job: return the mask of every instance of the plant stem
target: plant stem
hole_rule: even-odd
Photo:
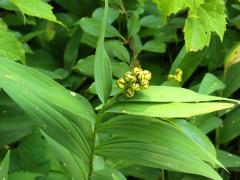
[[[96,122],[94,126],[93,138],[91,154],[90,153],[89,163],[89,167],[88,180],[91,180],[92,178],[92,177],[94,170],[94,157],[96,145],[97,131],[98,124],[101,122],[103,116],[107,109],[111,107],[123,93],[122,90],[121,92],[117,94],[110,99],[108,101],[97,114],[96,118]]]
[[[165,173],[164,169],[162,169],[161,178],[163,180],[165,180]]]

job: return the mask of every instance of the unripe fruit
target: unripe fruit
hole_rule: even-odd
[[[130,72],[126,72],[124,77],[127,82],[136,82],[136,77],[131,73],[133,72],[128,71]]]
[[[133,83],[132,85],[132,89],[137,91],[140,90],[140,85],[137,83]]]
[[[141,81],[143,78],[144,80],[144,76],[143,71],[140,71],[138,75],[137,74],[137,79]]]
[[[140,85],[141,89],[147,89],[149,86],[149,81],[145,79],[142,80]]]
[[[125,94],[127,98],[128,96],[129,98],[134,96],[135,95],[135,91],[131,88],[130,88],[128,89],[127,90]]]
[[[151,72],[147,70],[145,70],[143,71],[144,77],[144,79],[149,80],[151,79]]]
[[[117,85],[120,89],[124,89],[126,87],[126,83],[125,79],[121,78],[120,77],[117,81]]]
[[[140,67],[134,67],[133,72],[134,75],[137,76],[138,76],[139,73],[143,71]]]

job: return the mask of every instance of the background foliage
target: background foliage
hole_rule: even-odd
[[[240,3],[236,0],[130,0],[104,0],[0,0],[0,152],[0,179],[48,180],[84,179],[107,180],[142,179],[146,180],[205,179],[239,179],[240,157],[239,137],[240,133],[239,119],[240,111],[238,104],[240,81],[240,46],[239,19]],[[123,97],[115,81],[136,66],[151,71],[152,77],[148,90],[137,92],[133,98]],[[183,73],[180,80],[176,78],[179,70]]]

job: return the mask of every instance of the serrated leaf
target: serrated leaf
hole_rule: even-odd
[[[22,63],[25,63],[25,52],[22,46],[22,45],[17,39],[14,34],[8,31],[1,28],[0,29],[0,56],[3,57],[16,61],[19,60],[21,60]]]
[[[223,36],[226,29],[226,22],[224,8],[225,10],[224,1],[220,0],[215,0],[213,1],[208,1],[203,4],[201,4],[198,8],[194,9],[190,9],[190,11],[184,27],[185,38],[186,48],[189,51],[196,51],[200,50],[204,47],[209,45],[212,32],[213,32],[217,33],[220,37],[222,41],[223,37]]]
[[[104,47],[104,42],[106,27],[107,20],[108,14],[108,1],[105,1],[105,11],[99,38],[96,50],[94,66],[94,76],[96,87],[96,89],[98,96],[102,102],[103,103],[105,103],[110,95],[111,94],[112,86],[112,71],[111,67],[110,60],[106,51]]]
[[[44,2],[40,0],[9,0],[15,5],[16,5],[23,14],[27,14],[27,15],[36,17],[45,19],[50,21],[55,22],[64,26],[60,21],[58,21],[52,11],[52,6],[51,6],[47,3]]]

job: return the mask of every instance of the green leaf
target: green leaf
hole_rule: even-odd
[[[88,180],[87,179],[88,171],[88,167],[86,163],[85,163],[69,150],[62,146],[53,139],[43,132],[42,132],[46,140],[50,147],[56,155],[60,160],[63,165],[63,166],[68,172],[71,178],[76,179]]]
[[[219,141],[220,143],[224,143],[228,142],[232,140],[238,136],[240,135],[240,127],[238,125],[240,122],[240,117],[239,119],[240,113],[240,109],[238,106],[237,108],[230,112],[226,117],[223,122],[223,124],[220,129]]]
[[[192,118],[192,119],[189,121],[197,127],[203,132],[207,134],[208,133],[222,125],[222,123],[223,123],[221,119],[215,116],[211,115],[204,115],[206,116],[201,116]]]
[[[217,111],[227,109],[234,107],[234,104],[228,103],[207,102],[201,103],[168,103],[164,104],[156,103],[147,103],[131,102],[121,102],[112,106],[107,112],[124,114],[139,115],[148,116],[152,117],[171,118],[187,118],[199,115],[206,114]]]
[[[108,17],[107,22],[110,24],[114,22],[119,16],[120,13],[117,10],[110,7],[109,8]],[[104,15],[104,8],[100,7],[101,8],[98,8],[93,12],[92,17],[97,19],[102,20],[102,18]]]
[[[144,44],[143,49],[143,50],[151,52],[159,53],[163,53],[166,52],[166,44],[165,44],[162,42],[158,40],[151,40]]]
[[[17,180],[21,179],[28,180],[34,180],[41,174],[33,173],[35,172],[20,171],[15,171],[17,172],[10,173],[9,178],[9,180]]]
[[[108,15],[108,1],[106,0],[105,3],[105,11],[99,38],[96,50],[94,66],[94,76],[96,87],[96,89],[98,96],[102,102],[103,103],[105,103],[110,95],[112,88],[112,71],[111,67],[110,60],[104,47],[104,40],[106,28],[107,19]]]
[[[230,51],[227,55],[225,59],[224,66],[225,71],[226,71],[233,65],[239,62],[240,62],[240,43],[237,43]]]
[[[123,101],[142,102],[198,102],[217,101],[223,101],[238,102],[234,100],[221,97],[206,95],[197,93],[188,89],[176,87],[164,86],[148,86],[150,87],[146,90],[137,92],[135,96],[132,98],[124,98],[120,99]]]
[[[0,147],[10,144],[18,140],[31,133],[34,128],[35,128],[35,124],[31,120],[16,104],[5,95],[1,95],[0,112],[0,139],[1,139],[0,143]]]
[[[137,35],[137,34],[140,30],[141,25],[140,22],[139,15],[138,17],[137,13],[133,13],[132,15],[127,22],[128,36],[129,37],[131,37]]]
[[[92,124],[95,120],[95,115],[89,102],[81,96],[67,90],[46,76],[30,68],[8,60],[0,58],[0,85],[5,92],[38,124],[40,128],[55,140],[80,157],[84,160],[88,159],[89,153],[89,145],[87,139],[92,136]]]
[[[55,22],[59,24],[65,26],[59,21],[58,21],[52,11],[52,6],[51,6],[47,3],[44,2],[40,0],[10,0],[13,4],[17,6],[20,11],[24,14],[28,14],[27,15],[36,17],[45,19],[50,21]]]
[[[96,37],[100,37],[101,36],[101,32],[100,30],[102,26],[102,21],[99,19],[94,18],[90,18],[84,17],[85,18],[80,18],[82,19],[78,21],[77,24],[80,25],[84,32],[85,32]],[[121,36],[117,29],[111,25],[106,22],[105,27],[106,28],[105,31],[104,37],[119,37]]]
[[[222,179],[209,165],[198,159],[190,155],[181,153],[168,148],[156,145],[139,142],[127,140],[123,138],[113,138],[99,145],[96,149],[96,154],[109,158],[119,160],[126,160],[132,162],[133,164],[137,164],[150,167],[159,168],[163,168],[169,170],[197,174],[211,178],[216,180],[220,180]]]
[[[183,120],[174,120],[169,123],[156,119],[147,117],[135,116],[128,116],[118,116],[111,119],[100,126],[97,130],[103,133],[110,133],[114,135],[119,135],[119,136],[128,138],[129,140],[133,140],[140,141],[145,143],[149,143],[162,146],[173,150],[194,156],[213,165],[221,165],[216,158],[216,152],[214,147],[208,138],[198,129],[194,126],[187,122]]]
[[[131,63],[130,62],[130,57],[129,53],[127,49],[123,44],[121,41],[117,40],[110,40],[105,42],[105,47],[108,53],[108,54],[112,55],[125,62]]]
[[[217,150],[217,156],[218,158],[225,167],[230,168],[236,168],[240,167],[240,157],[236,155],[230,153],[222,150]]]
[[[226,86],[226,87],[223,91],[223,95],[224,97],[228,97],[230,96],[240,88],[240,62],[238,63],[233,65],[229,68],[225,74],[224,81],[224,82]]]
[[[76,29],[73,34],[71,38],[68,42],[64,53],[64,67],[67,69],[71,69],[75,64],[78,56],[79,44],[80,46],[81,31],[78,29]]]
[[[8,31],[1,28],[0,29],[0,56],[3,57],[16,61],[19,60],[21,60],[22,63],[25,63],[25,52],[22,46],[22,45],[17,39],[14,34]]]
[[[186,82],[191,76],[199,65],[203,59],[205,54],[205,51],[191,52],[187,52],[185,46],[183,46],[181,50],[175,59],[171,67],[170,74],[174,74],[177,68],[181,68],[183,72],[183,79],[182,83]]]
[[[222,41],[223,37],[223,36],[226,29],[225,7],[224,2],[223,0],[216,0],[212,1],[208,1],[203,4],[201,4],[198,8],[191,10],[190,11],[184,27],[185,38],[186,48],[189,51],[197,51],[201,49],[203,49],[204,46],[209,45],[212,32],[213,32],[217,33],[220,37]]]
[[[210,73],[206,73],[200,85],[199,90],[198,92],[202,94],[210,94],[218,90],[221,90],[225,88],[225,84],[215,76],[214,75]]]
[[[9,165],[10,161],[10,152],[9,150],[0,164],[0,179],[3,180],[7,180],[8,178]]]
[[[78,62],[73,68],[73,70],[77,71],[75,72],[80,72],[81,74],[86,75],[92,77],[94,76],[94,61],[95,57],[96,56],[92,55],[90,56],[89,56],[85,58],[78,60]]]

